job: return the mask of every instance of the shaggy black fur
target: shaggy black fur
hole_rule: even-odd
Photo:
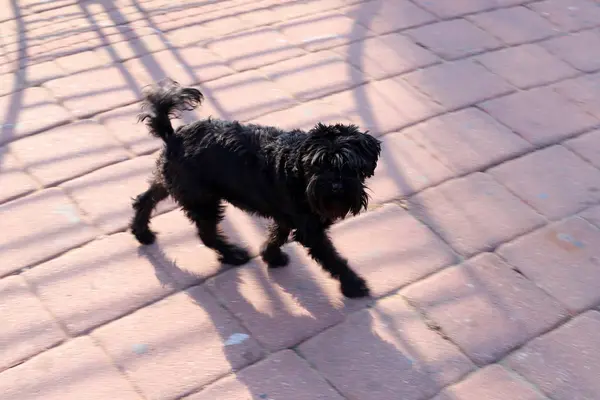
[[[211,119],[200,120],[174,130],[169,120],[183,110],[190,110],[201,103],[203,96],[197,89],[180,87],[176,82],[170,80],[146,91],[140,120],[145,121],[151,133],[165,141],[149,190],[137,197],[133,205],[135,213],[131,226],[132,232],[141,244],[153,243],[156,235],[148,228],[151,213],[157,203],[171,194],[196,226],[200,238],[206,246],[215,250],[223,263],[238,265],[246,263],[250,258],[247,250],[230,243],[220,232],[218,225],[223,217],[223,200],[243,210],[272,220],[268,237],[261,250],[261,256],[270,267],[280,267],[288,264],[288,257],[281,249],[292,233],[294,239],[308,249],[309,254],[327,271],[340,282],[342,293],[348,297],[369,296],[367,283],[349,267],[347,261],[336,251],[327,233],[332,223],[351,214],[355,215],[367,208],[368,198],[364,181],[373,175],[381,150],[380,141],[353,125],[328,125],[318,124],[308,132],[298,130],[286,131],[273,127]]]

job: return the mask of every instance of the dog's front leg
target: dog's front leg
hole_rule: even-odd
[[[288,240],[291,229],[284,223],[277,221],[273,221],[269,227],[268,239],[266,241],[263,245],[261,251],[261,256],[270,268],[275,268],[282,267],[288,264],[289,260],[289,256],[280,249]]]
[[[326,230],[321,228],[317,229],[311,229],[304,228],[297,229],[294,235],[296,241],[306,247],[311,257],[317,261],[331,276],[340,281],[341,290],[344,295],[349,298],[355,298],[369,296],[370,292],[365,280],[361,277],[349,267],[348,261],[339,254],[328,236]]]

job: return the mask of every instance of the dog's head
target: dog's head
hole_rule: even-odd
[[[322,217],[334,220],[342,218],[349,214],[356,215],[367,207],[369,198],[366,192],[365,180],[373,175],[381,152],[381,142],[366,132],[361,132],[357,126],[340,124],[326,125],[319,123],[309,131],[299,161],[304,174],[307,179],[306,195],[312,209]]]

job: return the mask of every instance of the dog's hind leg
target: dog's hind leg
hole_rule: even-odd
[[[134,200],[133,205],[135,213],[131,223],[131,231],[136,238],[140,243],[145,245],[153,243],[155,239],[155,233],[150,230],[149,225],[150,219],[152,212],[158,203],[163,200],[168,196],[168,192],[162,184],[154,180],[147,191],[141,194]]]
[[[219,255],[219,260],[223,263],[231,265],[241,265],[246,263],[250,260],[250,256],[247,250],[229,242],[221,232],[218,226],[219,222],[223,219],[223,208],[220,200],[207,200],[199,201],[183,201],[182,203],[185,212],[188,217],[196,226],[200,238],[204,245],[216,251]]]
[[[269,227],[268,239],[266,241],[263,245],[261,251],[261,256],[270,268],[282,267],[288,264],[289,260],[289,256],[280,249],[288,240],[291,229],[287,226],[277,221],[273,221]]]

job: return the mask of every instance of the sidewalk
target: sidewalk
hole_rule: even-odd
[[[600,4],[592,0],[313,0],[187,0],[0,0],[0,391],[2,400],[84,400],[600,400],[600,39]],[[207,97],[206,105],[185,117],[189,120],[210,116],[306,129],[317,122],[352,122],[382,138],[384,151],[375,176],[370,182],[373,202],[369,212],[336,225],[331,232],[336,245],[373,288],[372,300],[344,300],[337,286],[297,243],[286,246],[292,260],[288,268],[269,272],[258,258],[238,269],[220,265],[213,253],[201,245],[188,221],[172,202],[162,204],[151,224],[159,239],[155,245],[141,248],[126,230],[131,214],[131,198],[145,190],[159,144],[136,119],[142,87],[165,77],[200,88]],[[256,253],[265,235],[265,223],[229,207],[223,230]]]

